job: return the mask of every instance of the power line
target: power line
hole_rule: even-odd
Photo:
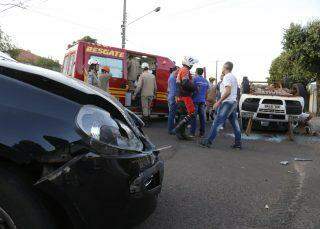
[[[0,13],[6,12],[7,11],[16,7],[20,8],[24,8],[23,9],[27,7],[25,6],[24,5],[24,4],[32,0],[25,0],[24,2],[20,2],[16,4],[14,3],[10,3],[0,4],[1,5],[6,6],[4,5],[10,6],[0,11]]]
[[[170,14],[170,16],[174,16],[183,14],[198,10],[211,6],[216,5],[218,5],[222,3],[224,3],[228,0],[217,0],[219,1],[215,1],[205,4],[201,5],[191,8],[183,10],[178,11],[174,13]]]
[[[74,25],[83,28],[90,29],[96,31],[102,31],[100,30],[105,29],[113,30],[115,29],[109,28],[100,28],[92,26],[79,23],[65,18],[60,17],[46,13],[45,13],[41,11],[29,8],[27,8],[25,9],[30,11],[41,15],[44,16],[58,20]]]
[[[0,13],[4,12],[8,10],[16,7],[18,8],[25,9],[30,8],[30,6],[24,5],[28,2],[33,1],[31,0],[25,0],[24,2],[14,3],[0,3],[0,5],[5,6],[11,6],[7,8],[4,8],[6,9],[0,11]],[[50,0],[43,0],[37,5],[40,5]],[[35,5],[31,5],[32,8]],[[12,0],[14,1],[16,0]]]
[[[10,8],[17,7],[40,15],[58,20],[74,25],[83,28],[90,29],[96,31],[101,31],[101,28],[91,26],[82,24],[65,18],[60,17],[50,14],[34,9],[30,8],[36,6],[34,5],[30,7],[29,5],[28,7],[24,5],[27,1],[28,2],[32,0],[26,0],[22,3],[18,4],[10,3],[12,4],[10,7]],[[49,0],[44,0],[39,4],[42,4],[48,1]],[[9,8],[8,8],[4,10],[9,10]],[[107,29],[112,29],[110,28],[104,28]],[[1,10],[0,12],[1,14]]]

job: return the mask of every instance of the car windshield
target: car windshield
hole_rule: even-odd
[[[123,78],[123,60],[119,59],[104,57],[91,55],[90,59],[97,61],[99,63],[100,67],[104,66],[108,66],[110,68],[110,72],[113,78]],[[100,72],[101,74],[101,70],[100,68]]]

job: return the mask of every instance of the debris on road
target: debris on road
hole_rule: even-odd
[[[265,210],[266,208],[268,211],[269,207],[267,203],[265,206]]]
[[[288,172],[288,173],[293,174],[295,174],[295,172],[289,171]]]
[[[158,151],[162,151],[167,150],[172,148],[172,145],[168,145],[160,147],[159,147],[155,150]]]
[[[314,161],[312,159],[300,158],[296,158],[298,157],[294,158],[294,161]]]
[[[308,122],[308,124],[306,128],[307,133],[311,134],[312,135],[317,135],[315,134],[320,133],[320,117],[315,117],[311,118]]]
[[[285,166],[289,164],[289,161],[280,161],[281,166],[282,165],[286,165]]]
[[[254,141],[266,141],[271,142],[280,143],[286,140],[288,138],[284,135],[278,134],[261,134],[253,133],[249,135],[251,136],[247,136],[246,134],[242,134],[242,136],[241,136],[243,140]],[[234,134],[232,133],[225,133],[227,134],[223,134],[228,137],[233,137],[234,139]]]

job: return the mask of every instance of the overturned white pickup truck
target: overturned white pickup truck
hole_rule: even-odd
[[[251,118],[253,127],[259,129],[267,129],[288,130],[288,122],[298,121],[303,111],[305,104],[305,91],[303,85],[294,85],[293,90],[284,89],[270,85],[261,83],[254,85],[256,84],[251,83],[244,88],[248,89],[242,93],[239,103],[239,105],[242,127],[245,130]]]

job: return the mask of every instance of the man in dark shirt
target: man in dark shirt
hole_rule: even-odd
[[[199,116],[200,126],[200,131],[199,135],[200,137],[204,136],[205,130],[205,106],[207,94],[209,87],[209,83],[203,76],[203,68],[197,68],[196,71],[196,75],[193,80],[194,85],[196,89],[194,94],[193,96],[193,100],[195,108],[195,115],[192,121],[191,129],[190,131],[192,136],[195,136],[197,125],[197,115]]]
[[[176,80],[177,74],[179,69],[180,68],[176,66],[171,69],[170,70],[170,75],[168,79],[167,97],[169,110],[168,117],[168,130],[169,134],[173,134],[172,131],[174,128],[175,122],[176,108],[177,110],[176,98],[178,95],[178,88]]]

